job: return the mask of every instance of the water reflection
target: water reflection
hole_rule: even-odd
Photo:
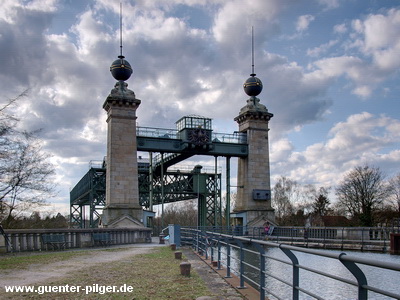
[[[300,269],[300,287],[309,291],[325,299],[357,299],[358,291],[357,287],[305,270]],[[290,261],[286,255],[278,248],[265,248],[266,262],[266,290],[277,295],[283,299],[292,299],[292,288],[267,274],[271,274],[288,282],[292,282],[292,266],[273,259],[279,259],[289,263]],[[356,281],[354,277],[340,261],[334,259],[293,251],[298,259],[300,264],[327,273],[348,279],[356,283]],[[400,295],[400,285],[398,284],[399,276],[398,272],[373,267],[369,266],[359,265],[366,276],[369,285],[398,294]],[[349,252],[346,254],[358,257],[400,264],[400,256],[395,256],[387,254],[359,252]],[[240,252],[238,248],[232,246],[231,272],[239,276]],[[259,270],[244,264],[244,275],[259,283]],[[260,263],[258,255],[245,251],[244,258],[245,262],[258,268]],[[369,292],[369,299],[393,299],[384,296]],[[226,248],[222,248],[221,260],[226,264]],[[300,299],[315,299],[301,292],[300,292]],[[324,250],[324,251],[338,254],[343,252],[331,250]],[[247,247],[247,249],[257,252],[256,248]],[[267,297],[273,298],[268,292]]]

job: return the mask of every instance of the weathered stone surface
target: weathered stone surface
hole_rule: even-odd
[[[253,190],[271,190],[270,183],[269,145],[268,138],[268,123],[273,114],[269,113],[265,106],[259,103],[259,98],[252,97],[247,101],[247,105],[242,108],[239,114],[234,120],[238,122],[239,128],[239,132],[244,132],[247,134],[248,148],[249,153],[247,158],[239,158],[238,167],[238,188],[235,212],[244,211],[248,212],[247,219],[249,221],[261,215],[267,215],[273,219],[274,217],[274,212],[271,204],[271,200],[263,201],[257,201],[253,199]]]
[[[103,106],[107,113],[108,132],[107,139],[107,150],[106,197],[106,204],[103,211],[102,225],[106,227],[140,227],[143,220],[143,211],[139,201],[136,134],[136,110],[142,101],[136,98],[134,92],[129,90],[125,82],[118,82],[107,98]]]

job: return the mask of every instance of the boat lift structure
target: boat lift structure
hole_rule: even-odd
[[[145,127],[137,127],[137,151],[149,152],[149,161],[138,158],[139,203],[147,211],[153,212],[153,206],[185,200],[198,199],[198,226],[222,226],[221,190],[221,175],[218,171],[217,159],[221,156],[226,158],[226,220],[230,220],[230,157],[246,157],[248,153],[247,137],[245,133],[235,132],[231,134],[214,133],[212,129],[212,120],[201,116],[192,115],[183,117],[176,122],[176,129],[168,129]],[[101,216],[101,211],[105,204],[106,178],[107,167],[104,159],[103,163],[97,164],[91,164],[89,170],[70,192],[70,212],[72,226],[78,228],[89,227],[93,228],[98,227]],[[173,166],[187,159],[197,155],[215,156],[215,172],[202,172],[202,166],[198,165],[194,166],[192,170],[180,170],[176,168],[172,170]],[[89,224],[85,224],[85,214],[89,216]],[[144,220],[145,225],[149,225],[150,220]],[[153,216],[144,214],[148,219]]]

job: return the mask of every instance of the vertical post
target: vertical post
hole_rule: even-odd
[[[340,262],[351,272],[356,279],[358,284],[358,299],[360,299],[364,300],[368,299],[368,290],[363,287],[367,285],[367,280],[364,273],[363,272],[354,262],[348,261],[345,260],[346,253],[340,253],[339,258]]]
[[[294,300],[298,300],[299,298],[299,289],[298,291],[299,283],[299,273],[298,260],[296,256],[290,250],[282,248],[282,245],[279,246],[279,247],[288,257],[292,262],[293,270],[292,277],[292,299]]]
[[[214,247],[211,245],[210,249],[211,247],[211,259],[210,257],[211,261],[214,261]]]
[[[149,152],[149,189],[149,207],[150,211],[153,211],[153,193],[154,189],[153,178],[153,153],[151,152]]]
[[[204,235],[204,240],[205,256],[206,261],[208,258],[208,239],[206,233],[206,232],[201,233]]]
[[[196,235],[196,251],[199,252],[199,233],[197,230]]]
[[[239,288],[245,288],[244,283],[244,252],[242,243],[241,242],[240,249],[240,284]]]
[[[363,251],[364,247],[364,228],[363,226],[361,230],[362,236],[361,247],[361,251]]]
[[[162,152],[161,155],[161,203],[162,206],[161,211],[162,209],[161,216],[161,230],[163,230],[164,226],[164,157]]]
[[[246,287],[244,284],[244,257],[243,242],[239,240],[236,240],[236,241],[240,248],[239,259],[239,274],[240,284],[237,288],[241,289],[245,289]]]
[[[264,300],[265,298],[265,255],[264,257],[265,252],[264,247],[257,243],[254,243],[255,247],[258,249],[260,258],[259,272],[259,276],[260,296],[260,300]]]
[[[221,270],[221,248],[220,237],[218,237],[217,250],[218,248],[217,263],[217,269],[220,270]]]
[[[230,157],[226,157],[226,217],[225,215],[226,220],[227,232],[229,235],[230,223]]]
[[[226,268],[227,266],[226,276],[224,277],[228,278],[231,278],[230,265],[231,263],[231,247],[229,243],[228,239],[226,239],[227,256],[227,263]]]
[[[219,218],[220,213],[220,209],[218,209],[218,168],[218,160],[217,162],[218,157],[216,156],[215,156],[215,165],[214,184],[214,228],[215,228],[220,225],[221,225],[219,221],[220,217]]]

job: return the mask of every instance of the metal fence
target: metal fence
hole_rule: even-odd
[[[304,248],[267,241],[257,240],[250,238],[190,228],[180,228],[182,244],[190,245],[199,253],[217,262],[217,269],[226,268],[226,277],[230,277],[232,273],[239,277],[240,283],[239,288],[245,288],[245,282],[257,288],[260,293],[260,299],[265,299],[266,295],[285,300],[274,291],[267,289],[266,280],[274,279],[291,290],[292,299],[299,299],[300,295],[317,299],[324,299],[322,296],[300,284],[301,280],[300,270],[304,271],[345,284],[356,289],[358,299],[373,299],[370,294],[374,293],[400,300],[400,292],[387,290],[368,284],[368,275],[363,271],[362,266],[366,266],[386,271],[394,271],[394,278],[400,278],[400,264],[397,264],[362,258],[344,253],[336,253],[320,250]],[[352,278],[330,273],[322,264],[319,268],[309,266],[305,263],[300,263],[298,257],[301,253],[329,259],[333,259],[346,268],[351,273]],[[277,248],[285,255],[281,257],[270,256],[265,250],[269,248]],[[278,272],[282,268],[291,268],[291,276],[283,276]],[[252,264],[244,259],[250,255],[256,255],[258,264]],[[266,268],[267,260],[280,264],[281,268]],[[257,274],[256,278],[249,276],[245,269]],[[235,250],[236,254],[232,256],[232,250]]]
[[[315,227],[293,226],[276,226],[271,233],[266,238],[263,227],[234,226],[230,227],[224,227],[213,227],[201,228],[203,230],[227,234],[230,235],[250,237],[256,239],[263,239],[267,238],[270,241],[304,247],[346,250],[374,251],[381,252],[388,252],[390,247],[390,233],[400,233],[400,227]]]

